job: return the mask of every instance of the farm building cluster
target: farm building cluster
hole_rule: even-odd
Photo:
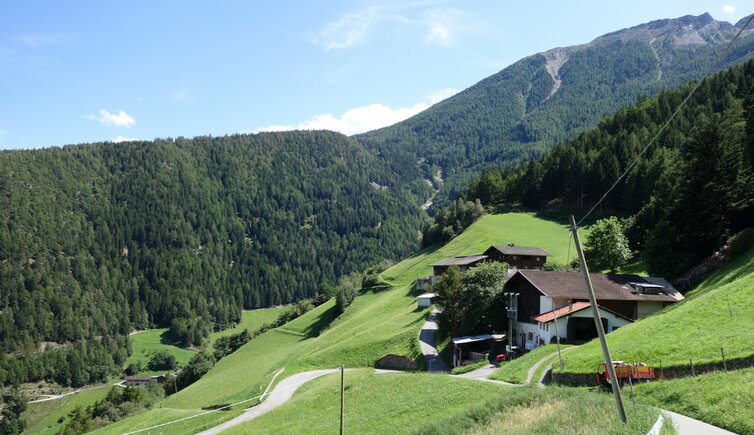
[[[522,349],[530,350],[544,344],[554,343],[559,336],[562,342],[580,344],[598,336],[582,273],[542,270],[550,253],[540,248],[507,245],[491,247],[482,253],[443,259],[431,265],[433,269],[433,276],[419,278],[416,283],[416,290],[428,291],[441,275],[452,266],[457,266],[462,273],[484,262],[506,262],[509,268],[504,291],[515,296],[507,315],[513,318],[513,336],[504,341]],[[645,277],[629,274],[612,274],[590,273],[602,324],[607,333],[661,310],[666,306],[684,298],[666,279],[656,277]],[[435,297],[435,293],[424,293],[418,297],[419,306],[429,306]],[[480,343],[481,347],[496,347],[491,336],[484,336],[486,343]],[[502,309],[501,316],[506,315]]]

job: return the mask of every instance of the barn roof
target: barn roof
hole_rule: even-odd
[[[647,278],[636,275],[622,274],[611,274],[589,273],[597,300],[616,300],[673,302],[683,299],[683,296],[664,279]],[[514,276],[519,275],[530,283],[544,295],[554,299],[587,299],[588,297],[583,275],[579,272],[564,272],[533,270],[518,270]],[[648,285],[661,285],[663,280],[666,284],[659,294],[640,294],[636,288],[630,284],[644,283]]]
[[[533,320],[538,322],[547,323],[553,320],[591,307],[590,302],[578,301],[566,306],[547,312],[541,314],[533,318]],[[608,309],[598,304],[598,310],[608,312],[616,316],[632,322],[632,319]]]
[[[430,265],[431,266],[446,266],[457,265],[459,266],[472,264],[485,259],[489,257],[487,255],[479,254],[474,254],[472,255],[460,256],[443,259]]]
[[[539,247],[532,247],[504,245],[494,245],[489,248],[488,251],[491,249],[496,249],[501,253],[505,255],[511,255],[534,256],[551,256],[553,255]]]

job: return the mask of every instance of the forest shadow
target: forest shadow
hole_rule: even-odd
[[[181,348],[183,348],[183,346],[181,346],[180,341],[174,339],[170,333],[169,329],[160,334],[160,344],[165,345],[173,346]]]
[[[325,311],[321,313],[317,319],[303,331],[306,338],[313,338],[319,336],[323,330],[324,330],[337,318],[339,314],[337,305],[334,305]]]

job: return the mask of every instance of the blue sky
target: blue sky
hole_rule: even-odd
[[[47,147],[83,142],[256,132],[263,129],[328,128],[351,134],[395,123],[531,54],[555,47],[587,42],[605,33],[656,19],[708,12],[716,19],[733,22],[748,14],[746,3],[737,0],[600,2],[596,1],[394,1],[219,1],[204,1],[41,1],[3,2],[0,6],[0,149]]]

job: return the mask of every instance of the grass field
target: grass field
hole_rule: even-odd
[[[288,307],[274,307],[270,308],[267,308],[251,310],[242,310],[242,318],[239,324],[233,328],[210,334],[209,339],[209,348],[212,349],[212,346],[217,339],[222,336],[226,336],[241,332],[246,328],[251,334],[265,324],[274,322],[281,313],[285,311]]]
[[[27,409],[23,414],[23,419],[26,420],[27,426],[25,433],[32,434],[56,434],[64,425],[57,422],[62,418],[67,423],[70,419],[67,415],[78,406],[86,407],[95,402],[104,398],[112,386],[107,385],[101,387],[84,390],[76,394],[66,396],[59,399],[36,403],[30,403]]]
[[[284,376],[308,369],[335,367],[343,363],[346,367],[368,367],[387,354],[397,354],[422,359],[418,346],[418,332],[426,316],[426,310],[418,310],[413,285],[417,276],[428,275],[431,271],[430,264],[441,258],[482,251],[493,244],[515,243],[526,246],[539,246],[554,254],[553,261],[566,263],[568,251],[568,234],[565,224],[543,220],[525,212],[485,216],[460,235],[444,246],[428,248],[390,268],[382,274],[386,286],[361,294],[345,312],[332,322],[334,301],[330,301],[280,328],[265,333],[222,360],[201,380],[163,402],[163,408],[200,412],[201,408],[233,403],[259,394],[279,368],[285,367]],[[128,419],[120,427],[146,427],[165,420],[158,409],[142,415]]]
[[[140,361],[146,367],[151,355],[160,350],[165,350],[175,357],[179,365],[183,365],[190,359],[194,352],[180,347],[170,343],[165,337],[168,328],[161,328],[148,330],[136,333],[130,336],[132,347],[132,355],[126,359],[126,365]],[[163,372],[155,373],[148,371],[139,373],[145,375],[159,374]]]
[[[624,427],[616,418],[611,396],[583,390],[516,388],[435,374],[376,374],[369,370],[346,373],[345,390],[345,430],[349,433],[369,434],[396,433],[545,433],[646,433],[657,418],[657,411],[640,407],[638,413],[631,412],[631,425]],[[257,434],[300,433],[304,434],[337,433],[339,426],[339,378],[337,374],[317,379],[307,384],[297,391],[292,400],[274,412],[229,430],[229,434]]]
[[[524,383],[526,379],[528,370],[536,363],[550,353],[557,351],[557,344],[547,344],[549,345],[540,346],[520,357],[510,361],[501,364],[500,368],[493,373],[489,378],[512,383]],[[565,349],[567,345],[561,345],[561,349]]]
[[[750,328],[754,314],[754,249],[723,268],[705,281],[696,289],[688,294],[686,300],[675,304],[659,313],[622,328],[607,335],[612,359],[633,362],[642,362],[657,366],[689,366],[689,358],[696,364],[721,361],[720,347],[724,348],[725,356],[729,359],[754,355],[754,331]],[[595,340],[565,354],[566,372],[591,373],[603,358],[598,340]]]

